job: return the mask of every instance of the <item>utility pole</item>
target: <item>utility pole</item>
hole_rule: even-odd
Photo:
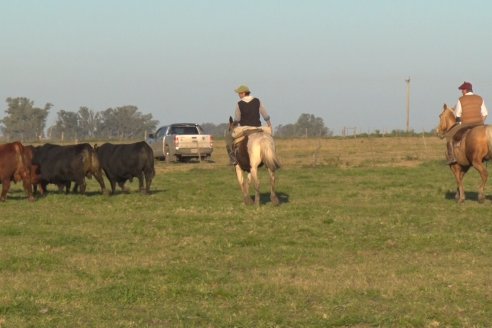
[[[409,129],[410,111],[410,82],[411,80],[409,76],[405,81],[407,85],[406,92],[406,131],[408,134],[410,127]]]

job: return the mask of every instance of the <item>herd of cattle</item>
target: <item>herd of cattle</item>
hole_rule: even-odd
[[[34,200],[34,195],[38,190],[42,194],[46,193],[46,185],[55,184],[61,190],[65,189],[68,194],[73,181],[74,185],[73,190],[84,194],[86,188],[85,178],[94,177],[99,184],[103,194],[107,194],[102,172],[104,172],[111,185],[111,193],[115,193],[116,183],[123,190],[127,190],[124,185],[127,180],[131,181],[134,177],[138,178],[140,192],[149,193],[152,180],[155,175],[153,151],[145,141],[129,144],[114,144],[106,143],[100,146],[95,145],[94,147],[87,143],[72,145],[65,145],[45,144],[41,146],[25,146],[19,142],[0,144],[0,178],[2,185],[2,191],[0,197],[0,201],[5,201],[7,193],[10,187],[11,181],[17,182],[22,181],[24,189],[30,201]]]

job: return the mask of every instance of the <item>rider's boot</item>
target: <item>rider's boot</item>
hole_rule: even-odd
[[[447,164],[455,164],[457,161],[454,155],[454,149],[453,141],[448,141],[447,144],[447,151],[446,155],[447,159]]]

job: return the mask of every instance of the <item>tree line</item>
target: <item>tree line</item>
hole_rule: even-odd
[[[35,106],[33,101],[25,97],[7,98],[7,106],[4,117],[0,121],[0,130],[5,140],[35,141],[43,139],[67,141],[80,140],[108,140],[143,139],[146,133],[155,132],[160,121],[153,119],[152,114],[141,113],[137,107],[132,105],[121,106],[100,111],[96,111],[84,106],[80,107],[78,111],[60,110],[56,113],[57,118],[54,124],[46,129],[47,117],[53,105],[49,102],[42,107]],[[274,129],[275,136],[282,137],[317,137],[332,136],[332,131],[325,126],[322,118],[310,114],[302,113],[295,124],[279,125]],[[228,127],[227,123],[216,124],[212,123],[202,123],[201,126],[206,133],[221,138]]]
[[[53,105],[48,102],[43,108],[34,106],[34,102],[24,97],[6,99],[7,107],[4,118],[0,120],[0,129],[5,139],[12,140],[34,141],[46,138],[53,140],[76,140],[99,139],[136,139],[143,138],[145,132],[154,131],[159,122],[153,119],[152,114],[142,114],[136,106],[129,105],[111,108],[101,111],[95,111],[86,107],[80,107],[77,112],[62,110],[58,111],[56,123],[46,129],[46,120]]]

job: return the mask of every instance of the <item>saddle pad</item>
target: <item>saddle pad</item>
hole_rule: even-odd
[[[260,132],[264,132],[269,134],[272,135],[272,128],[268,126],[255,127],[251,126],[241,126],[234,128],[234,129],[231,133],[232,138],[235,139],[242,137],[246,135],[251,135],[249,134]]]

